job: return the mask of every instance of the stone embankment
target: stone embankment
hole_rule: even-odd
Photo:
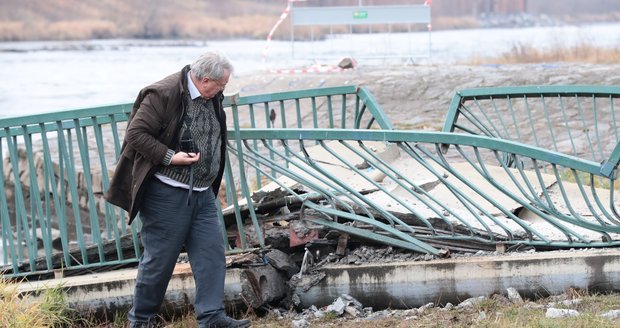
[[[325,72],[320,71],[329,71],[329,67],[315,67],[316,72],[300,73],[296,71],[289,73],[265,71],[233,77],[227,89],[227,93],[239,92],[240,96],[332,86],[351,85],[366,86],[398,129],[440,131],[452,98],[456,91],[461,89],[487,87],[539,85],[620,85],[620,76],[614,72],[620,71],[620,65],[605,65],[562,63],[548,63],[546,64],[488,65],[471,66],[467,65],[379,65],[365,66],[361,64],[355,69]],[[609,117],[599,117],[600,122],[608,122]]]

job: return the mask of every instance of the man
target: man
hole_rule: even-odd
[[[133,305],[128,315],[132,327],[149,327],[153,325],[182,246],[187,250],[196,286],[194,307],[199,327],[250,327],[250,320],[234,320],[224,313],[225,245],[215,203],[224,169],[226,146],[226,120],[222,105],[224,89],[233,71],[233,66],[225,56],[218,52],[207,52],[182,70],[140,90],[129,118],[120,158],[105,199],[129,212],[130,225],[139,210],[142,223],[141,240],[144,250],[138,267]]]

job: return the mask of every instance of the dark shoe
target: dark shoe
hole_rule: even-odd
[[[130,322],[130,328],[153,328],[158,326],[154,323],[152,322]]]
[[[215,320],[207,323],[205,327],[208,328],[241,328],[250,327],[251,324],[250,320],[244,319],[240,320],[236,320],[225,315],[219,317]]]

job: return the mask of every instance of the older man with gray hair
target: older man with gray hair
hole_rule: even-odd
[[[136,281],[133,305],[128,315],[131,327],[154,327],[157,314],[182,247],[187,250],[196,286],[194,307],[199,327],[250,327],[250,320],[234,320],[224,313],[225,244],[215,202],[223,174],[226,148],[226,118],[223,109],[223,91],[233,71],[233,66],[225,56],[218,52],[207,52],[180,71],[142,89],[139,93],[129,118],[120,158],[106,195],[107,200],[129,212],[129,225],[139,212],[142,223],[141,240],[144,250],[139,265]]]

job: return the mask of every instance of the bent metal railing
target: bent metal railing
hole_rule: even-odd
[[[617,246],[620,240],[615,189],[617,153],[612,151],[606,160],[583,158],[536,144],[518,142],[499,134],[397,131],[366,89],[348,86],[226,99],[229,116],[229,157],[224,184],[226,200],[221,199],[228,252],[236,252],[264,246],[282,230],[303,238],[322,227],[423,253],[438,254],[442,248],[467,251],[494,249],[498,242],[518,250],[523,244],[540,248]],[[8,264],[4,266],[5,277],[49,273],[55,270],[88,269],[135,262],[140,253],[138,238],[139,222],[130,228],[125,225],[125,213],[99,200],[119,151],[129,104],[93,109],[0,120],[0,137],[8,154],[2,165],[0,198],[3,240],[1,253]],[[488,112],[479,112],[488,124],[477,124],[483,131],[498,127]],[[606,95],[612,100],[611,106],[595,107],[609,115],[618,92],[614,90]],[[448,118],[466,116],[452,107]],[[511,107],[490,106],[499,113]],[[76,221],[74,213],[82,213]]]
[[[132,103],[66,111],[44,114],[0,119],[0,173],[0,209],[2,241],[0,245],[0,273],[8,277],[30,275],[48,276],[57,270],[68,274],[82,270],[93,271],[100,267],[119,266],[135,263],[141,254],[138,232],[140,227],[139,219],[131,226],[126,226],[126,213],[103,200],[103,193],[107,188],[116,160],[119,155],[126,123]],[[229,119],[229,130],[241,127],[272,127],[276,125],[301,128],[348,128],[392,127],[372,97],[364,88],[346,86],[244,97],[226,97],[225,106],[230,107],[234,101],[236,108],[244,109],[244,115]],[[248,250],[245,234],[222,231],[225,237],[239,235],[238,242],[228,247],[228,253]],[[245,181],[233,181],[227,177],[227,201],[232,204],[236,190],[247,189]],[[234,157],[227,170],[237,170]],[[261,176],[257,184],[251,188],[260,186]]]
[[[284,206],[290,212],[297,211],[300,220],[396,246],[424,253],[439,254],[439,249],[447,245],[454,249],[468,250],[494,248],[498,242],[514,247],[525,245],[547,248],[570,247],[604,247],[620,245],[620,221],[614,200],[613,188],[603,189],[581,183],[581,176],[600,179],[614,187],[615,177],[601,175],[601,164],[552,151],[504,140],[480,136],[438,132],[419,132],[386,130],[266,129],[243,129],[237,132],[237,140],[243,147],[231,145],[232,152],[253,168],[258,169],[272,181],[263,188],[263,196],[273,192],[278,196],[266,202],[247,202],[249,215],[258,208],[265,212]],[[567,181],[561,177],[565,170],[575,175],[576,183]],[[441,150],[446,143],[451,146],[445,155]],[[505,163],[507,158],[518,164],[510,166]],[[548,165],[552,173],[541,172]],[[586,203],[591,196],[598,202]],[[257,151],[256,140],[262,147]],[[270,172],[275,171],[280,178]]]
[[[618,126],[620,87],[608,86],[523,86],[470,89],[457,91],[452,100],[445,122],[443,131],[481,135],[515,141],[598,162],[609,161],[603,168],[605,174],[609,175],[615,166],[620,152],[618,146],[620,130]]]

